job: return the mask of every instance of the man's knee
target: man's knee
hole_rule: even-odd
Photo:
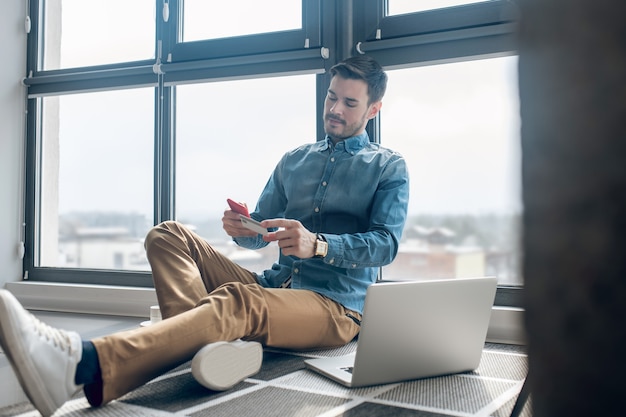
[[[144,241],[144,247],[147,251],[154,246],[157,241],[161,240],[167,240],[167,236],[171,235],[171,231],[175,228],[180,227],[180,226],[177,222],[172,220],[168,220],[161,223],[151,228],[148,232]]]

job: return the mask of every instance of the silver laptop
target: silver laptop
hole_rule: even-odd
[[[307,367],[349,387],[368,386],[475,370],[479,364],[485,341],[497,285],[496,277],[481,277],[423,281],[383,282],[371,285],[367,291],[361,328],[355,353],[346,356],[309,359],[305,361]]]

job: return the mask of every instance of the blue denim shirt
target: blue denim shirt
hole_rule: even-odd
[[[304,259],[280,254],[278,262],[257,276],[260,284],[266,287],[278,287],[291,276],[291,288],[315,291],[341,304],[348,309],[362,313],[367,286],[376,281],[379,267],[390,263],[395,258],[406,218],[409,193],[409,181],[406,163],[400,154],[370,142],[366,132],[333,145],[330,139],[299,147],[285,154],[279,162],[267,183],[251,216],[257,220],[276,218],[298,219],[309,231],[322,234],[328,243],[327,257]],[[254,249],[268,245],[259,237],[239,237],[234,240],[241,246]]]

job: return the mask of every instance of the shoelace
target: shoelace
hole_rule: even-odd
[[[66,351],[71,352],[71,342],[69,337],[65,331],[58,329],[52,327],[46,324],[39,320],[35,317],[31,315],[31,319],[34,325],[36,331],[40,336],[44,338],[48,341],[52,343],[55,348],[58,348],[62,351]]]

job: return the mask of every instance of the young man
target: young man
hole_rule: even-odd
[[[279,259],[270,269],[258,274],[242,268],[213,249],[208,243],[181,224],[169,220],[149,231],[145,244],[158,300],[164,320],[151,326],[118,333],[89,341],[82,341],[78,334],[48,327],[24,310],[10,293],[0,289],[0,341],[25,391],[37,409],[44,415],[50,415],[82,387],[91,406],[102,405],[191,359],[193,376],[203,385],[214,390],[227,389],[260,370],[263,346],[298,349],[340,346],[352,340],[358,334],[366,288],[376,280],[379,267],[390,263],[396,255],[406,217],[409,185],[405,161],[399,154],[370,142],[364,126],[379,113],[388,77],[374,60],[366,56],[356,56],[335,65],[330,71],[331,79],[324,106],[325,139],[290,151],[280,160],[265,187],[251,216],[271,230],[268,234],[260,235],[243,227],[238,214],[229,209],[223,213],[223,229],[240,245],[254,250],[275,241],[280,249]]]

